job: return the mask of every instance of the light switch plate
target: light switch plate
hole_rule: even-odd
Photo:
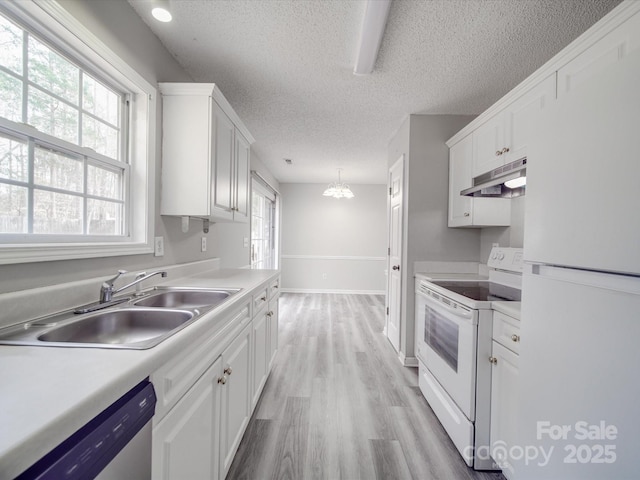
[[[162,236],[158,236],[160,237],[155,237],[154,242],[154,256],[159,257],[163,256],[164,254],[164,240]]]

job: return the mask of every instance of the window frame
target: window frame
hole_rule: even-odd
[[[123,116],[124,122],[122,129],[129,129],[125,146],[127,162],[123,163],[129,171],[129,177],[123,186],[124,211],[128,213],[123,236],[15,234],[0,234],[0,264],[20,263],[152,253],[155,215],[155,178],[157,90],[75,18],[55,1],[32,0],[23,2],[1,2],[0,12],[22,25],[26,29],[78,64],[81,69],[98,79],[107,78],[124,92],[128,92],[129,112]],[[16,125],[11,122],[11,129],[22,136],[33,137],[33,128],[25,125]],[[85,148],[70,144],[70,151],[81,154]],[[37,143],[45,134],[38,132]],[[96,156],[92,149],[91,156]]]

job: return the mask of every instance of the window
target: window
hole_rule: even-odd
[[[251,268],[256,269],[273,269],[278,268],[277,261],[277,195],[272,189],[253,179],[252,184],[251,227]]]
[[[0,9],[0,166],[0,263],[10,263],[152,252],[153,224],[153,152],[155,140],[155,89],[113,53],[55,2],[5,2]]]

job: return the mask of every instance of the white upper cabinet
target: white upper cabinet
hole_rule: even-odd
[[[466,137],[451,147],[449,163],[449,210],[448,227],[455,227],[509,226],[510,222],[511,203],[500,198],[474,198],[460,195],[460,191],[472,186],[472,172],[473,134]]]
[[[558,70],[558,98],[564,97],[579,85],[587,81],[599,73],[605,71],[615,63],[624,58],[634,51],[640,48],[640,13],[636,13],[619,26],[592,45],[564,66]]]
[[[255,141],[215,84],[185,83],[159,83],[163,97],[163,124],[162,191],[161,214],[168,215],[201,217],[217,221],[248,222],[249,205],[250,144]]]
[[[492,170],[512,161],[518,160],[527,156],[527,147],[539,113],[555,99],[556,91],[556,81],[555,74],[551,74],[540,83],[515,100],[478,127],[473,133],[474,146],[472,176],[477,176]]]

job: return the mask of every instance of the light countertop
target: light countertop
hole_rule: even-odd
[[[0,397],[0,478],[14,478],[137,384],[204,335],[216,335],[223,325],[216,325],[216,319],[246,302],[254,289],[276,278],[279,272],[272,270],[225,269],[208,271],[164,281],[164,285],[218,288],[242,288],[225,303],[206,313],[199,319],[155,347],[145,350],[106,349],[0,345],[0,383],[2,390]]]
[[[509,301],[495,301],[491,303],[493,309],[513,318],[520,320],[521,316],[521,302]]]

